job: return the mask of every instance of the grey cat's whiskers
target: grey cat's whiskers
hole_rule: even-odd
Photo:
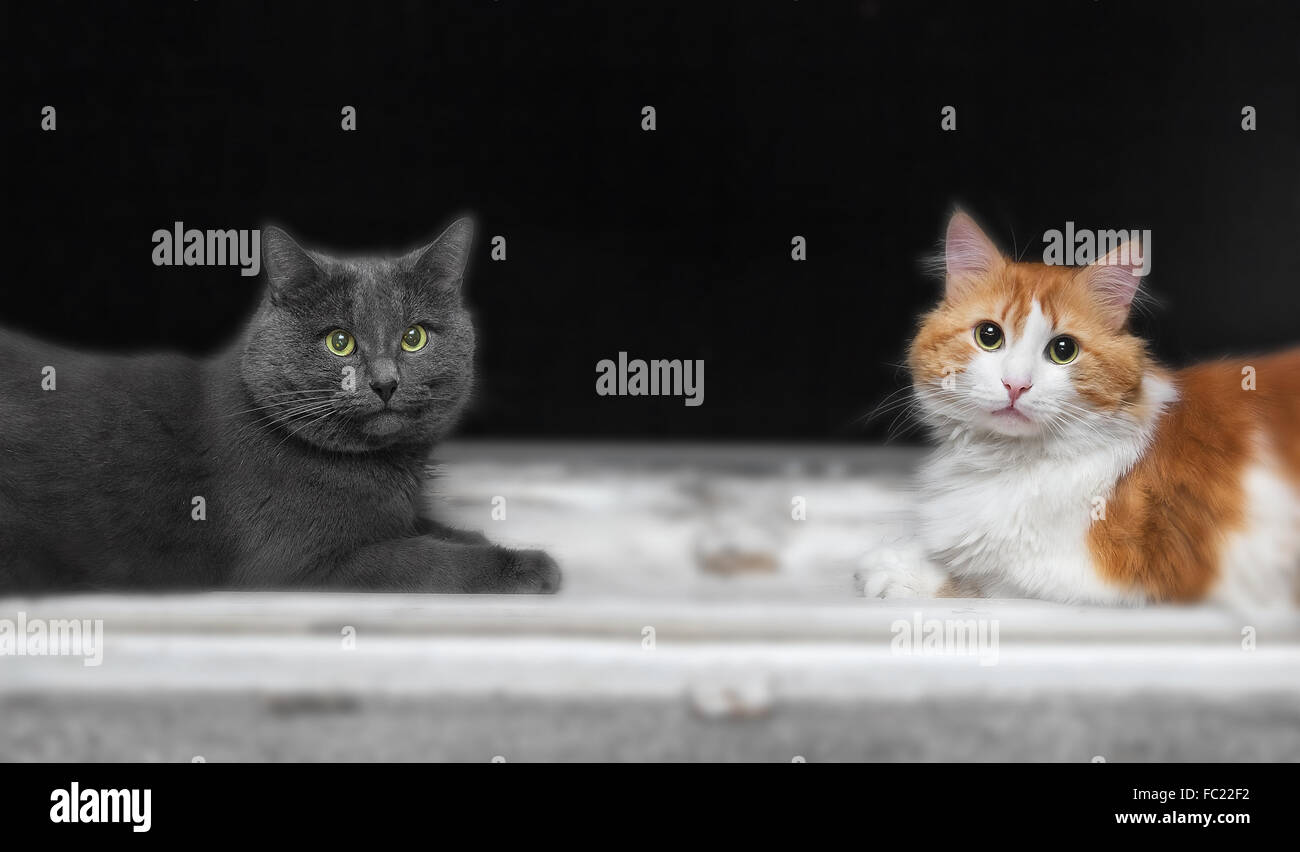
[[[269,415],[262,419],[281,424],[302,418],[323,410],[336,408],[333,401],[309,403],[279,414]]]
[[[282,424],[290,422],[315,413],[326,408],[335,409],[334,400],[305,403],[282,411],[278,410],[243,425],[234,433],[234,438],[239,438],[263,426],[267,426],[277,423]]]
[[[287,433],[275,446],[272,450],[277,450],[284,442],[308,428],[320,423],[332,415],[337,413],[337,409],[331,408],[331,409],[311,420],[302,424],[297,428]]]
[[[326,399],[317,399],[289,402],[280,405],[266,406],[271,412],[258,418],[254,422],[272,419],[284,415],[291,415],[302,410],[321,405],[333,404],[335,400],[331,398]]]
[[[221,415],[221,417],[233,417],[249,413],[271,409],[276,409],[301,403],[315,402],[319,401],[332,400],[336,398],[336,394],[332,391],[330,394],[310,397],[306,397],[299,399],[283,400],[265,405],[257,406]]]
[[[338,393],[342,389],[336,385],[335,387],[315,388],[311,388],[295,390],[266,394],[260,394],[264,398],[269,398],[297,394],[303,394],[323,392]]]
[[[336,389],[330,389],[326,391],[322,389],[314,391],[297,391],[292,393],[303,395],[288,399],[273,400],[264,405],[258,405],[218,416],[227,418],[260,411],[290,407],[301,404],[325,401],[331,401],[339,398],[340,391]],[[268,393],[267,398],[278,395]]]

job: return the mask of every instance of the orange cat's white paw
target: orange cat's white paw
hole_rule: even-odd
[[[929,598],[936,597],[940,587],[947,581],[947,575],[929,561],[918,547],[882,547],[867,553],[860,559],[858,569],[855,573],[855,585],[860,596],[875,598],[906,598],[910,597]]]

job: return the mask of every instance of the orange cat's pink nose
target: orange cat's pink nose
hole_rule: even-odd
[[[1011,404],[1014,405],[1019,396],[1032,387],[1028,379],[1014,379],[1010,380],[1004,379],[1002,382],[1007,391]]]

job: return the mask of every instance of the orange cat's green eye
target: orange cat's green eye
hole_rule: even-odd
[[[414,352],[423,348],[427,343],[428,338],[427,333],[423,326],[419,324],[414,324],[406,329],[401,340],[401,344],[403,349],[408,352]]]
[[[1073,361],[1079,355],[1079,345],[1073,338],[1066,335],[1055,337],[1048,345],[1047,353],[1051,361],[1059,365],[1064,365]]]
[[[977,324],[974,330],[974,335],[978,345],[986,351],[993,351],[998,349],[1002,346],[1004,339],[1003,331],[997,324],[989,321],[985,321]]]
[[[341,329],[335,329],[328,334],[325,339],[326,345],[331,353],[338,356],[346,356],[352,353],[355,348],[355,340],[351,334]]]

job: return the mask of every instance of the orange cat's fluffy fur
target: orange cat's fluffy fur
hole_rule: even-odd
[[[980,595],[1121,604],[1218,600],[1254,605],[1295,601],[1300,557],[1300,349],[1260,358],[1233,359],[1172,371],[1160,367],[1126,322],[1139,281],[1137,264],[1124,246],[1085,268],[1016,262],[1004,257],[969,217],[958,211],[949,223],[945,245],[945,298],[921,322],[909,358],[916,400],[939,445],[921,471],[920,531],[916,543],[869,554],[859,575],[867,595]]]

